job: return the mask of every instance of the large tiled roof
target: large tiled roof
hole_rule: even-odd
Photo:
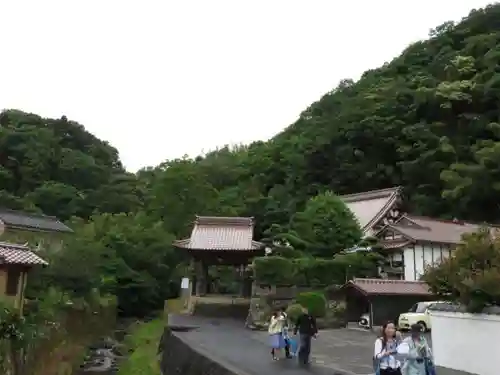
[[[27,266],[36,265],[48,265],[48,263],[36,254],[30,250],[30,248],[24,245],[13,244],[4,242],[0,242],[0,264],[8,264],[29,265]]]
[[[3,209],[0,208],[0,220],[8,227],[19,229],[25,229],[38,231],[55,232],[63,232],[72,233],[73,231],[55,217],[38,214],[26,213],[26,212]]]
[[[462,240],[462,235],[478,231],[482,225],[454,220],[443,220],[411,215],[404,215],[399,221],[394,224],[386,226],[386,228],[392,229],[400,233],[407,238],[411,240],[448,244],[459,244]]]
[[[382,279],[371,279],[355,278],[347,283],[345,287],[349,286],[354,287],[363,293],[367,295],[431,295],[428,287],[426,283],[418,281],[392,280]]]
[[[253,218],[239,217],[217,217],[197,216],[194,225],[190,238],[173,242],[174,245],[181,248],[196,250],[219,250],[223,251],[234,250],[259,250],[263,248],[263,244],[253,240],[253,231],[254,225]]]
[[[401,192],[401,187],[398,187],[385,189],[346,195],[340,197],[346,204],[356,217],[361,227],[365,232],[371,229],[393,206],[397,201]]]

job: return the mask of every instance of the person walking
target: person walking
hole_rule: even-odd
[[[302,307],[302,313],[297,319],[294,329],[294,334],[299,333],[300,342],[298,355],[299,363],[307,365],[309,363],[311,348],[311,342],[313,337],[317,337],[318,331],[315,317],[311,315],[305,307]]]
[[[268,331],[270,339],[271,353],[273,360],[278,360],[278,356],[279,350],[285,346],[283,336],[282,334],[284,321],[284,317],[279,311],[275,311],[272,315],[269,324]]]
[[[282,316],[284,320],[282,330],[282,334],[284,343],[285,355],[288,359],[292,358],[290,351],[290,347],[289,326],[289,322],[285,307],[282,307],[280,311]]]
[[[400,340],[401,336],[397,334],[395,326],[392,322],[383,324],[380,337],[375,340],[374,349],[374,369],[376,375],[401,375],[401,362],[396,357],[398,353],[397,349],[401,341]]]
[[[422,328],[419,324],[415,324],[410,327],[410,336],[404,339],[402,343],[398,347],[398,353],[403,355],[406,357],[402,367],[402,375],[435,375],[435,369],[432,360],[432,352],[425,338],[422,333]]]

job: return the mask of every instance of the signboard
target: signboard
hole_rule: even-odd
[[[181,285],[181,289],[189,289],[189,282],[190,282],[189,278],[182,278]]]

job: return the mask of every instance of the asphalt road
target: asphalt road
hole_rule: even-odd
[[[283,359],[276,362],[271,360],[267,332],[253,331],[246,329],[241,321],[195,317],[174,316],[169,318],[169,324],[174,325],[189,325],[199,327],[195,330],[175,333],[180,335],[193,346],[202,348],[206,352],[211,353],[214,357],[239,369],[249,375],[274,375],[278,372],[288,375],[300,375],[304,374],[331,375],[339,374],[352,375],[367,375],[373,373],[372,363],[373,347],[376,336],[372,332],[346,329],[330,330],[322,330],[312,346],[312,365],[307,368],[300,367],[296,360]]]

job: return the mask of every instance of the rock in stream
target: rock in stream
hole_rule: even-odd
[[[109,375],[116,374],[118,370],[119,361],[123,358],[123,345],[116,341],[110,338],[105,338],[96,344],[89,347],[89,353],[86,357],[83,364],[80,367],[79,371],[77,371],[77,375]]]

